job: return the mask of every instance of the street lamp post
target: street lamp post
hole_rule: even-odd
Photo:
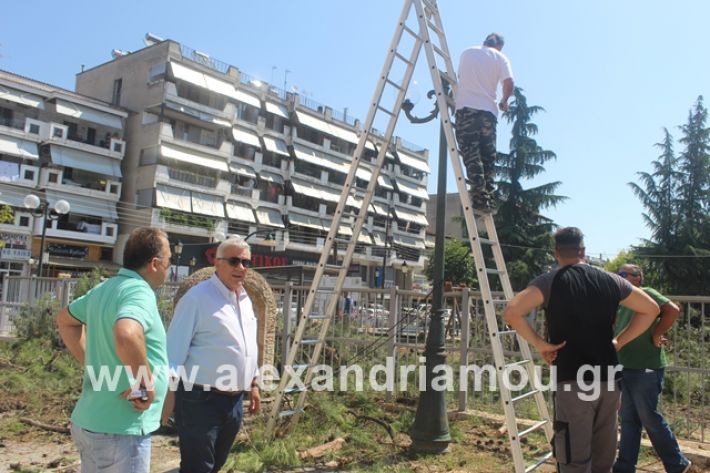
[[[25,198],[23,203],[26,208],[31,210],[34,217],[42,217],[42,229],[40,247],[40,254],[37,272],[37,278],[42,276],[44,261],[44,248],[47,224],[47,220],[57,220],[60,216],[69,213],[71,206],[66,200],[61,199],[56,201],[52,208],[47,200],[42,200],[37,196],[33,194],[28,194]]]
[[[447,158],[447,147],[443,124],[440,125],[437,195],[433,282],[432,309],[430,325],[425,344],[425,370],[426,376],[425,391],[421,392],[413,425],[410,431],[412,442],[412,451],[420,453],[442,453],[447,451],[451,438],[449,430],[446,406],[445,391],[432,389],[431,381],[434,377],[434,367],[443,366],[446,360],[444,332],[444,295],[443,291],[444,277],[444,246]],[[411,115],[414,104],[407,99],[401,107],[411,123],[423,123],[433,120],[438,114],[438,107],[434,108],[427,117],[421,118]],[[448,93],[449,84],[444,81],[444,93]],[[426,95],[431,99],[436,95],[433,90]]]
[[[187,275],[191,275],[192,274],[197,263],[197,260],[195,256],[194,256],[190,258],[189,263],[189,274]]]
[[[181,241],[179,241],[174,245],[173,252],[176,257],[176,261],[174,277],[174,281],[178,281],[178,274],[179,270],[180,260],[183,250],[183,245]]]

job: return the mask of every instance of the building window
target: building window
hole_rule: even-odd
[[[115,236],[114,235],[114,227],[110,226],[107,226],[105,230],[106,236],[111,237]]]
[[[39,124],[35,123],[31,123],[29,126],[29,128],[28,132],[31,134],[39,134],[40,130],[40,128]]]
[[[49,173],[48,177],[48,181],[49,183],[53,183],[55,184],[59,182],[59,174],[57,173]]]
[[[34,170],[30,169],[26,169],[24,170],[23,179],[28,180],[34,180],[35,172]]]
[[[20,216],[18,225],[22,227],[29,227],[30,225],[30,221],[29,216]]]
[[[121,78],[114,80],[113,87],[112,98],[111,103],[115,105],[120,105],[122,88],[122,78]]]
[[[109,193],[114,194],[118,194],[118,184],[110,184],[109,189]]]
[[[273,152],[265,151],[262,158],[262,164],[266,166],[274,167],[280,169],[282,160],[281,156]]]

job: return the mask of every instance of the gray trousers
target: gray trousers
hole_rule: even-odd
[[[610,473],[616,456],[617,436],[617,413],[620,397],[620,391],[615,381],[610,382],[596,382],[592,388],[583,389],[575,382],[562,382],[557,384],[557,390],[554,394],[554,430],[553,449],[559,473]]]

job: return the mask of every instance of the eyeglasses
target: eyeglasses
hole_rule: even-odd
[[[640,275],[640,273],[636,272],[627,272],[624,271],[616,273],[620,276],[620,277],[625,278],[630,275],[635,277],[639,277]]]
[[[170,267],[171,263],[171,257],[168,257],[156,256],[155,259],[162,260],[164,260],[168,263],[164,265],[164,268],[166,268]]]
[[[223,257],[219,257],[218,260],[226,261],[229,265],[233,267],[237,267],[241,264],[244,268],[247,268],[251,266],[251,259],[244,259],[236,257],[231,257],[227,258]]]

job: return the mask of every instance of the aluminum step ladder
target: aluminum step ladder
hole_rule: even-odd
[[[474,211],[466,185],[451,119],[453,101],[448,91],[450,86],[455,95],[457,82],[436,0],[405,0],[403,8],[358,142],[339,202],[296,329],[268,420],[267,433],[273,434],[279,419],[289,418],[292,426],[303,412],[309,385],[313,376],[313,371],[323,348],[328,328],[337,310],[339,296],[373,197],[377,180],[393,137],[395,127],[422,48],[425,52],[449,155],[452,162],[477,272],[498,380],[515,469],[515,473],[534,471],[553,455],[549,452],[528,465],[523,455],[521,438],[540,429],[551,442],[553,432],[547,405],[543,393],[536,388],[514,397],[503,381],[509,370],[524,366],[529,380],[537,380],[532,354],[527,342],[511,330],[500,329],[495,309],[514,297],[492,215]],[[329,256],[348,202],[352,199],[359,203],[359,212],[354,220],[352,240],[348,244],[336,281],[324,310],[318,334],[312,338],[305,336]],[[377,156],[370,181],[363,195],[359,195],[354,183],[359,169],[366,165],[361,161],[367,143],[376,144]],[[519,430],[515,407],[516,403],[529,398],[534,398],[539,417],[531,427]],[[293,366],[303,346],[312,347],[307,364],[298,367],[306,373],[300,388],[294,389]],[[522,360],[508,363],[501,337],[514,337]],[[493,299],[489,276],[497,277],[504,294],[503,298]],[[388,118],[384,134],[373,133],[375,118],[383,115]],[[287,394],[297,395],[296,403],[286,411],[283,407]],[[496,266],[489,269],[484,254],[484,247],[490,248],[486,253]],[[392,77],[394,69],[404,68],[401,78]],[[391,103],[387,103],[386,95],[395,97]],[[479,233],[485,233],[485,238],[479,237]],[[532,386],[541,385],[533,381]]]

